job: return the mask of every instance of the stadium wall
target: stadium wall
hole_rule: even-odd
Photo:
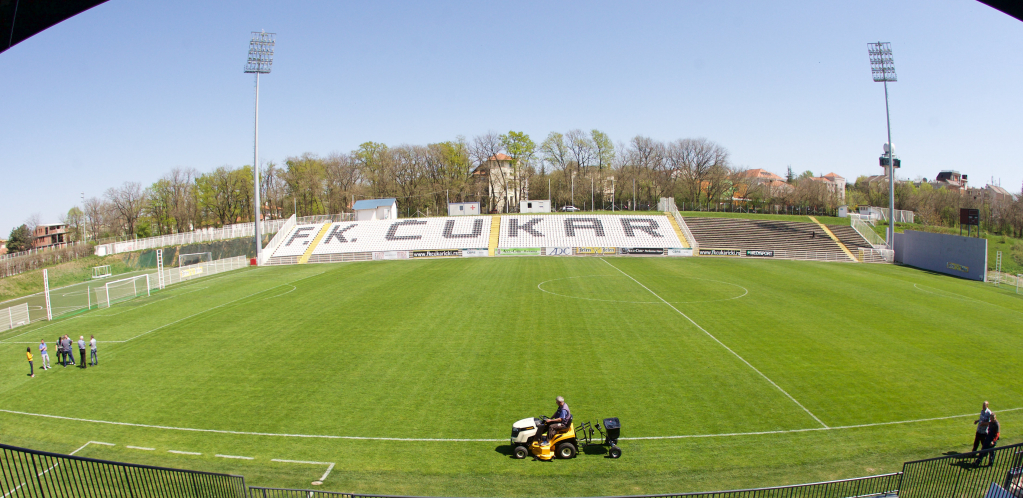
[[[987,239],[907,230],[903,233],[895,233],[895,261],[905,265],[967,279],[986,282],[987,274]]]

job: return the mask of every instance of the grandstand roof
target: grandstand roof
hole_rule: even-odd
[[[374,209],[381,207],[387,207],[396,203],[396,198],[384,198],[382,199],[369,199],[356,201],[353,206],[353,210]]]

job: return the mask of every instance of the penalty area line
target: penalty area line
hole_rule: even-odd
[[[630,275],[612,264],[602,257],[602,261],[607,264],[645,289],[670,308],[683,317],[717,343],[728,351],[758,374],[787,397],[820,424],[826,430],[828,426],[785,390],[737,353],[722,342],[692,319],[669,302]]]

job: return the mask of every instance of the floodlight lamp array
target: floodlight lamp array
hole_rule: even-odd
[[[274,53],[275,37],[275,33],[268,33],[262,32],[252,32],[252,37],[250,43],[247,62],[244,71],[246,73],[254,73],[267,74],[271,72],[271,67]]]
[[[897,77],[894,66],[893,54],[890,42],[879,42],[875,43],[868,43],[868,53],[870,58],[873,81],[878,82],[893,82],[897,81]]]

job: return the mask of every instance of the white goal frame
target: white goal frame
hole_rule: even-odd
[[[111,265],[101,265],[92,267],[93,273],[92,278],[95,279],[104,278],[112,276]]]
[[[128,281],[132,281],[133,285],[133,298],[139,296],[138,281],[142,279],[145,279],[147,297],[151,295],[151,289],[150,285],[149,274],[145,274],[113,281],[107,282],[104,286],[104,290],[108,309],[112,305],[110,298],[110,287],[112,284],[116,284]]]
[[[200,252],[196,253],[178,254],[178,267],[191,266],[199,264],[211,262],[212,260],[212,252]],[[189,256],[201,256],[206,254],[206,257],[201,259],[196,262],[187,264],[182,264],[182,258]]]

